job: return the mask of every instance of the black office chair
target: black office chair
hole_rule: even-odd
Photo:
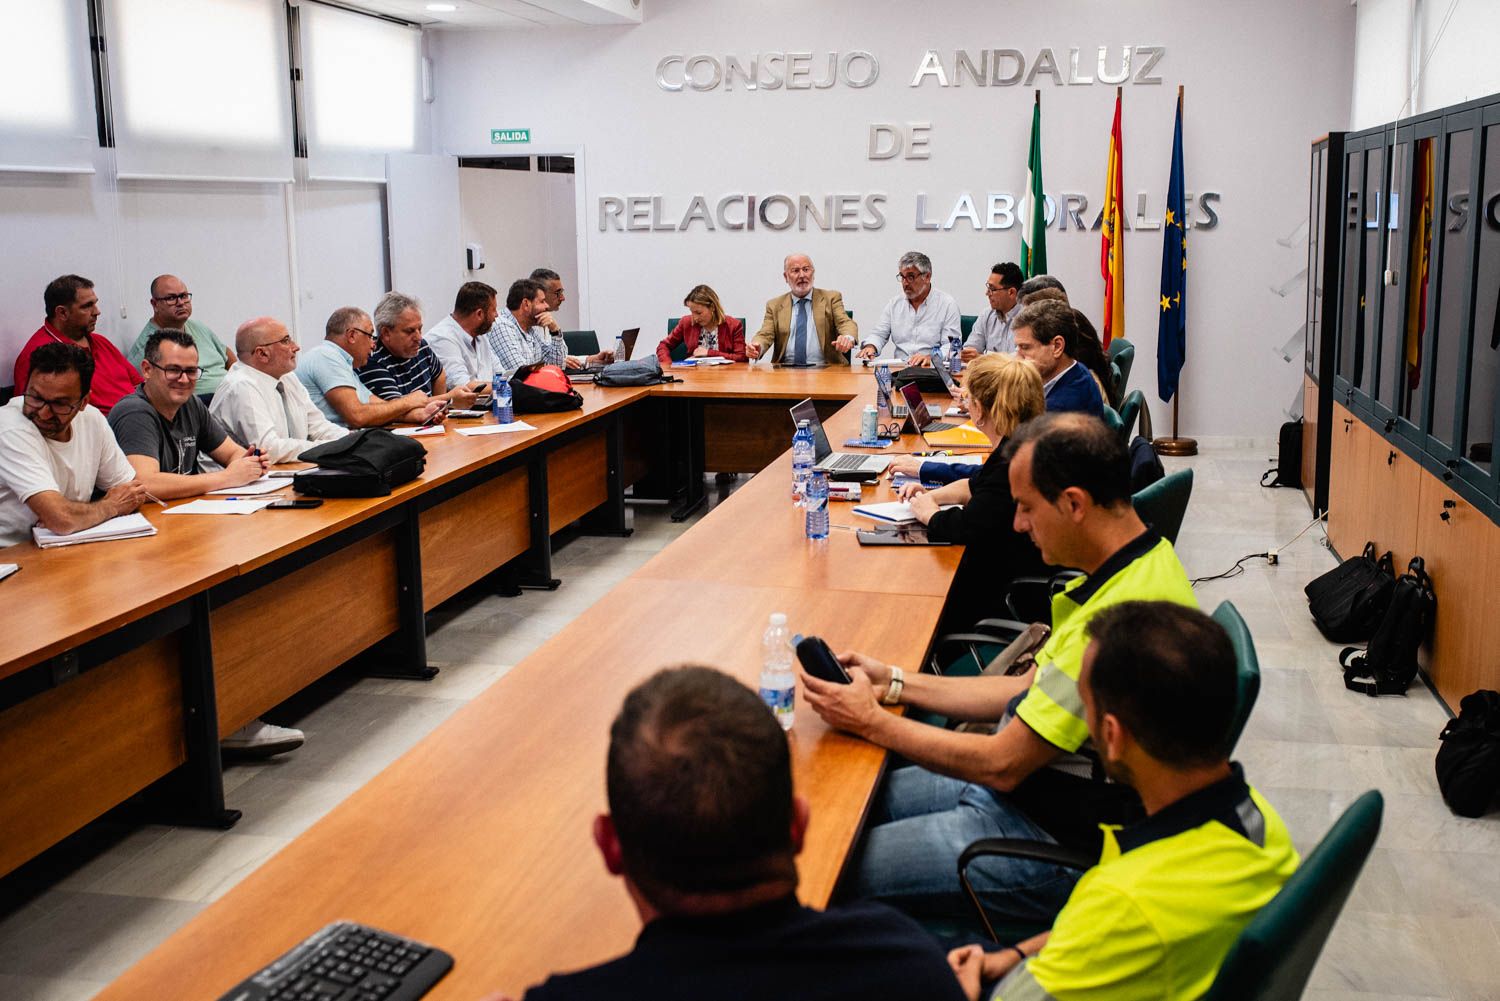
[[[577,331],[564,331],[563,335],[568,353],[574,355],[593,355],[600,351],[599,343],[596,331],[592,330],[581,330]]]

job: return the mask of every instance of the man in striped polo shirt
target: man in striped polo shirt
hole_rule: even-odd
[[[453,406],[461,409],[471,407],[478,392],[486,386],[482,381],[448,388],[445,371],[437,355],[422,337],[423,318],[420,305],[416,299],[399,292],[392,291],[385,294],[375,308],[372,317],[377,333],[377,344],[366,363],[358,369],[359,378],[371,392],[382,399],[393,400],[413,392],[426,392],[432,400],[449,400]]]

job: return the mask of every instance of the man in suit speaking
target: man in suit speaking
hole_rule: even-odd
[[[790,289],[788,293],[768,301],[762,326],[745,348],[750,360],[759,359],[769,349],[774,363],[797,365],[848,364],[848,352],[857,341],[858,327],[845,311],[841,292],[814,288],[814,266],[809,256],[795,252],[784,259],[784,277]]]

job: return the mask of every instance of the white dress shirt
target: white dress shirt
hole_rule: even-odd
[[[989,309],[979,317],[964,346],[975,349],[982,353],[1015,353],[1015,342],[1012,327],[1012,321],[1022,307],[1018,302],[1009,313],[1003,314],[994,309]]]
[[[214,395],[209,409],[246,447],[258,445],[272,464],[294,461],[298,455],[317,444],[343,437],[349,430],[330,422],[314,403],[295,371],[277,379],[242,362],[230,368]]]
[[[940,346],[950,338],[957,339],[961,336],[961,316],[955,300],[945,292],[932,288],[920,307],[913,309],[904,294],[898,294],[886,304],[878,320],[869,333],[862,338],[862,345],[875,345],[878,354],[888,354],[884,349],[889,341],[895,357],[905,359],[914,354],[936,354]]]
[[[443,365],[449,389],[475,381],[482,381],[489,385],[500,366],[483,331],[478,337],[472,337],[448,314],[426,332],[425,339]]]

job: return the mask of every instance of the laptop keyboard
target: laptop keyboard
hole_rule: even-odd
[[[925,434],[949,430],[952,430],[960,425],[946,422],[934,422],[921,429],[921,433]]]
[[[869,457],[858,453],[840,453],[823,464],[825,468],[837,470],[847,470],[861,467]]]

